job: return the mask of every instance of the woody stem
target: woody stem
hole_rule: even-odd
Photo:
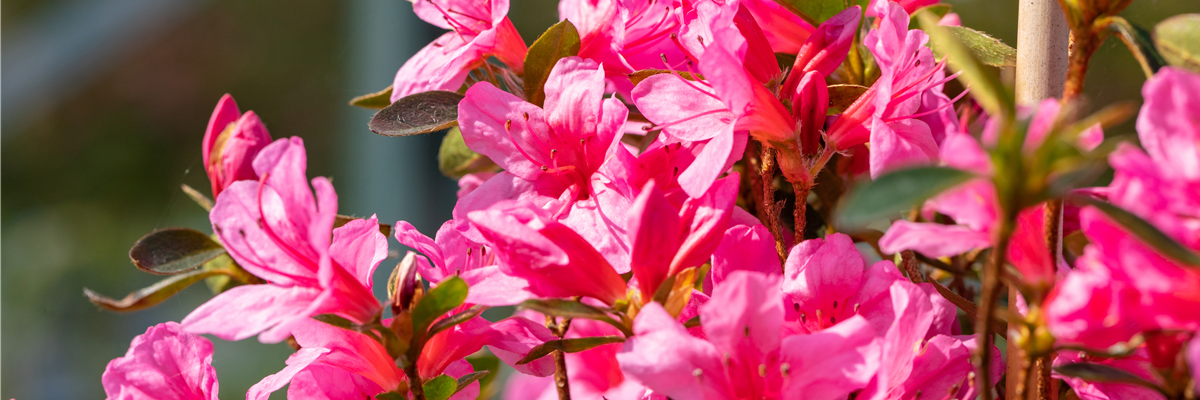
[[[775,239],[777,252],[782,264],[787,256],[786,247],[783,241],[782,228],[780,225],[779,216],[780,209],[775,203],[775,190],[773,184],[775,167],[775,155],[772,147],[762,146],[760,174],[762,178],[762,207],[764,207],[767,220],[768,227]]]
[[[795,196],[793,216],[794,216],[795,241],[797,244],[804,240],[806,225],[807,199],[811,188],[811,184],[806,182],[795,182],[793,186]]]

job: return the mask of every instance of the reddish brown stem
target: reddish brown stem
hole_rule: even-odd
[[[775,239],[777,252],[782,264],[786,260],[787,254],[787,250],[783,240],[782,229],[779,219],[780,208],[775,202],[775,191],[773,183],[776,166],[774,152],[772,148],[766,146],[762,146],[761,160],[762,162],[760,173],[762,178],[762,206],[765,210],[767,227],[771,232]]]
[[[993,400],[993,395],[988,388],[992,387],[990,380],[991,372],[991,350],[994,341],[993,328],[996,304],[1003,286],[1000,281],[1008,245],[1013,228],[1013,218],[1006,215],[1000,219],[996,232],[996,244],[992,249],[989,257],[989,261],[984,267],[982,279],[982,289],[981,308],[978,317],[975,322],[975,331],[977,343],[976,372],[975,383],[980,390],[981,398],[985,400]]]
[[[798,244],[805,239],[805,235],[807,219],[807,199],[812,185],[802,182],[798,183],[793,183],[793,187],[795,196],[793,216],[794,216],[795,242]]]
[[[1075,101],[1082,93],[1086,74],[1091,58],[1104,39],[1096,35],[1089,26],[1073,30],[1068,59],[1068,71],[1064,88],[1062,102],[1067,103]]]

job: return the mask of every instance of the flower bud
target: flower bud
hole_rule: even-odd
[[[225,94],[219,101],[210,119],[202,146],[202,153],[205,169],[212,185],[212,192],[214,199],[227,187],[234,182],[242,180],[256,180],[257,176],[252,167],[252,161],[261,149],[271,143],[271,137],[262,122],[252,110],[242,115],[231,95]]]

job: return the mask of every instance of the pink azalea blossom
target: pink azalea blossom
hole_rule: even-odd
[[[371,292],[373,271],[387,255],[387,239],[379,232],[376,217],[352,221],[333,230],[337,207],[337,196],[328,180],[320,176],[312,180],[316,198],[305,179],[306,155],[300,138],[279,139],[261,151],[253,163],[260,180],[235,182],[219,197],[210,215],[214,231],[234,260],[250,273],[265,280],[267,284],[238,286],[222,293],[189,314],[182,322],[185,331],[196,333],[209,333],[228,340],[239,340],[261,333],[260,340],[266,343],[282,341],[292,334],[292,326],[318,314],[335,313],[359,322],[367,322],[378,315],[381,305]]]
[[[909,30],[909,13],[899,4],[887,1],[876,1],[870,9],[876,15],[878,27],[871,30],[863,40],[863,44],[872,52],[880,69],[881,77],[830,126],[828,133],[830,139],[838,150],[845,150],[870,141],[870,170],[873,178],[886,171],[909,165],[931,164],[936,161],[941,141],[949,135],[957,133],[957,117],[954,113],[952,101],[942,93],[944,83],[951,78],[945,77],[944,64],[936,61],[926,44],[929,36],[919,30]]]
[[[412,94],[433,90],[457,91],[464,82],[467,75],[472,69],[482,66],[490,56],[495,56],[518,74],[522,73],[523,63],[527,47],[506,15],[509,7],[509,0],[410,0],[413,4],[413,10],[421,19],[440,28],[450,30],[421,50],[404,64],[397,73],[392,88],[391,102]]]
[[[870,323],[861,317],[854,317],[821,332],[811,334],[787,335],[783,329],[784,309],[777,276],[737,270],[715,288],[712,299],[699,309],[705,339],[693,336],[657,303],[647,304],[636,317],[634,327],[636,335],[627,341],[624,350],[616,356],[625,375],[640,381],[655,392],[672,398],[689,399],[789,398],[826,399],[843,398],[851,392],[864,386],[878,368],[878,349]]]
[[[416,250],[425,256],[414,259],[418,273],[425,280],[432,283],[438,283],[447,278],[456,275],[463,279],[470,287],[465,303],[492,306],[512,305],[533,297],[528,288],[529,282],[519,277],[508,275],[501,271],[494,253],[485,244],[475,242],[465,236],[461,230],[468,221],[458,220],[449,220],[437,232],[436,239],[431,239],[417,231],[409,222],[399,221],[395,227],[395,238],[402,244]]]
[[[585,239],[569,227],[554,219],[545,211],[528,202],[518,201],[505,201],[488,209],[470,213],[468,217],[473,227],[478,230],[498,259],[501,270],[506,274],[528,280],[530,292],[542,297],[560,297],[583,296],[590,297],[609,305],[625,297],[626,283],[598,251]]]
[[[632,270],[644,299],[650,299],[665,279],[687,268],[700,266],[708,260],[720,242],[729,222],[737,193],[739,175],[735,173],[719,181],[703,197],[686,199],[681,205],[672,204],[651,180],[630,208],[628,227],[630,231]]]
[[[616,356],[622,348],[622,344],[612,343],[576,353],[569,353],[565,355],[572,399],[587,400],[601,400],[642,399],[646,391],[645,387],[636,381],[625,376],[621,371]],[[550,400],[559,399],[553,377],[538,377],[526,374],[513,374],[506,383],[503,398],[515,400]],[[567,338],[574,338],[621,335],[621,332],[614,327],[599,321],[584,319],[574,319],[567,334]],[[528,318],[537,319],[541,314],[529,313]]]
[[[624,165],[615,165],[621,158],[616,156],[628,109],[618,99],[604,99],[604,73],[597,63],[576,57],[560,59],[547,79],[545,107],[541,108],[484,82],[472,86],[459,106],[460,127],[468,147],[492,159],[505,170],[487,181],[457,203],[454,213],[456,219],[465,219],[469,212],[486,209],[500,200],[523,199],[550,209],[555,217],[562,220],[588,239],[614,265],[628,265],[628,249],[621,224],[615,222],[628,206],[631,196],[614,182],[624,174]],[[473,240],[483,241],[471,228],[467,233]]]
[[[302,330],[296,332],[295,339],[302,348],[287,360],[287,367],[277,373],[267,377],[251,388],[247,396],[248,400],[261,400],[290,382],[289,399],[292,395],[335,398],[325,393],[361,393],[373,397],[378,394],[398,390],[407,379],[404,373],[380,343],[364,334],[313,321]],[[510,318],[493,324],[477,317],[430,338],[417,361],[418,374],[424,381],[445,374],[457,378],[475,371],[463,358],[488,345],[497,356],[513,365],[534,347],[554,337],[547,328],[520,317]],[[553,361],[547,359],[516,367],[523,373],[545,376],[554,373]],[[450,398],[457,400],[475,399],[480,394],[477,381]]]
[[[210,119],[202,144],[202,152],[204,167],[212,186],[212,195],[216,199],[222,191],[234,182],[242,180],[254,180],[258,178],[251,163],[260,150],[271,143],[271,138],[262,122],[252,110],[242,114],[231,95],[226,94],[221,97]]]
[[[677,68],[687,61],[682,50],[672,38],[681,24],[677,16],[679,5],[671,0],[666,2],[646,0],[629,1],[619,0],[565,0],[558,3],[560,18],[570,21],[579,32],[581,39],[579,57],[596,61],[604,66],[608,78],[615,86],[616,91],[627,95],[632,87],[628,74],[641,70],[664,68],[665,59]]]
[[[109,362],[102,377],[103,386],[109,400],[214,400],[218,398],[219,387],[215,370],[211,366],[213,350],[211,342],[201,336],[185,333],[176,322],[166,322],[148,328],[145,333],[134,338],[125,356]]]

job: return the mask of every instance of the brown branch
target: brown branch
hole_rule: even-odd
[[[793,183],[793,187],[795,196],[793,213],[794,219],[795,241],[797,244],[804,240],[807,221],[807,201],[808,195],[812,187],[806,183],[800,182],[798,183]]]
[[[996,313],[995,305],[1003,286],[1000,281],[1000,276],[1002,272],[1013,226],[1014,219],[1012,213],[1006,212],[999,220],[996,232],[997,238],[996,243],[990,254],[990,260],[984,267],[982,279],[982,289],[981,310],[975,322],[975,332],[978,345],[977,349],[976,366],[977,371],[976,384],[979,388],[990,388],[991,364],[990,366],[991,351],[994,341],[994,320]],[[981,396],[983,400],[993,400],[993,395],[990,390],[981,390]]]
[[[781,264],[786,262],[787,254],[787,249],[783,240],[782,229],[779,219],[779,214],[782,208],[779,204],[775,202],[775,191],[773,183],[776,164],[773,149],[766,146],[762,146],[761,159],[762,164],[760,171],[762,182],[762,206],[765,210],[767,226],[776,240],[776,248]]]

